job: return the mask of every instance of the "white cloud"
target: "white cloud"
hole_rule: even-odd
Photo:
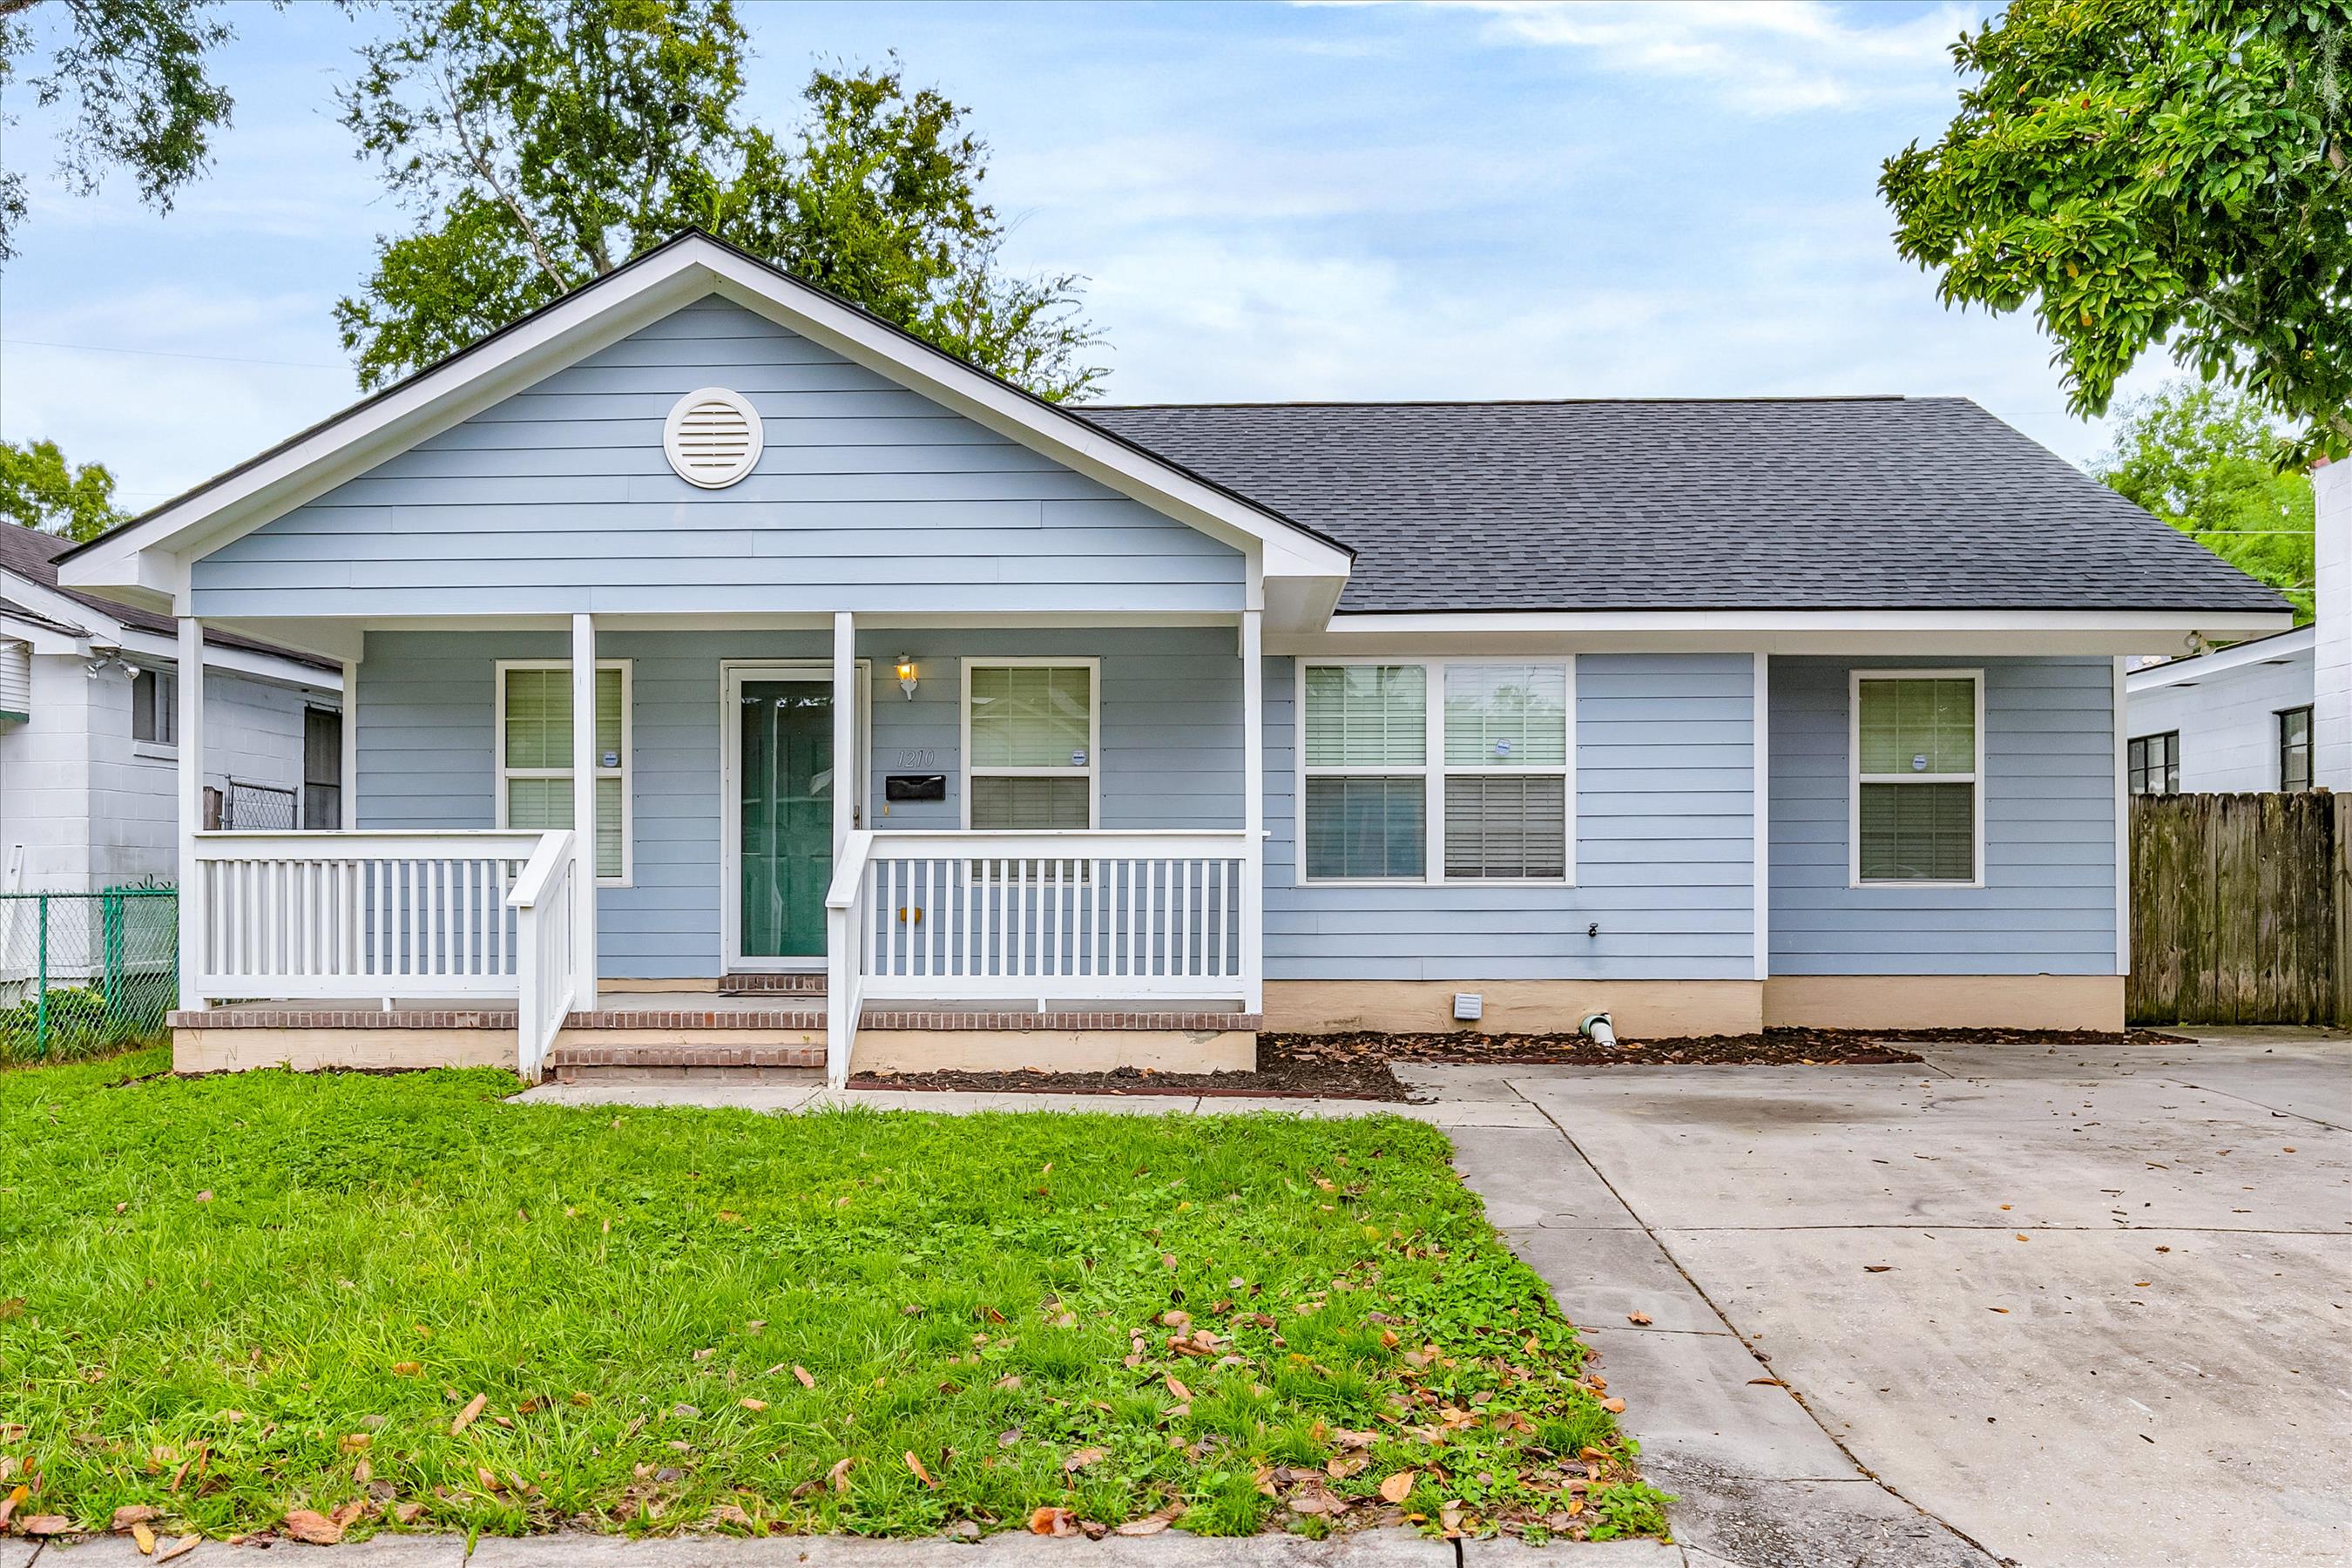
[[[1442,10],[1472,10],[1487,16],[1486,35],[1498,40],[1589,51],[1605,70],[1703,84],[1727,107],[1760,115],[1853,108],[1951,90],[1937,71],[1955,37],[1979,14],[1974,7],[1953,4],[1885,25],[1853,25],[1847,18],[1885,13],[1849,11],[1811,0],[1471,0]]]

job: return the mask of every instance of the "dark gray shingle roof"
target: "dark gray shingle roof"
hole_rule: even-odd
[[[1341,612],[1741,608],[2284,610],[2281,597],[1964,398],[1888,398],[1452,404],[1213,405],[1076,408],[1084,417],[1359,552]]]
[[[169,637],[176,635],[177,622],[171,616],[117,604],[98,595],[59,584],[57,560],[79,547],[70,540],[11,522],[0,521],[0,574],[11,574],[111,617],[125,626]],[[210,645],[272,655],[328,671],[340,671],[340,664],[262,641],[208,629],[204,639]]]

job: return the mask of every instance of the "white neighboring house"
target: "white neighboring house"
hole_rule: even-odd
[[[73,547],[69,540],[0,522],[0,891],[88,891],[150,879],[169,884],[177,878],[176,690],[179,658],[173,620],[58,587],[54,558]],[[330,828],[342,825],[342,672],[339,665],[232,636],[211,634],[206,638],[206,826]]]
[[[2352,792],[2352,462],[2321,466],[2312,472],[2316,501],[2316,611],[2314,624],[2199,655],[2145,664],[2127,674],[2128,780],[2132,794],[2297,791],[2314,788]]]

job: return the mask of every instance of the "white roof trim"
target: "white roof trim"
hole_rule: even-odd
[[[169,665],[177,663],[177,641],[173,636],[136,627],[15,572],[0,568],[0,598],[12,600],[45,618],[75,628],[76,639],[82,644],[116,647]],[[250,676],[279,683],[340,692],[342,684],[340,671],[314,667],[280,654],[206,643],[205,668]],[[15,619],[0,610],[0,619]]]
[[[500,334],[351,410],[277,451],[199,489],[59,562],[61,581],[164,609],[184,590],[184,564],[693,300],[715,292],[835,350],[850,359],[1236,548],[1261,546],[1266,575],[1345,578],[1351,562],[1349,552],[946,355],[928,350],[881,321],[700,235],[684,237],[574,292]]]
[[[2242,667],[2312,656],[2316,645],[2316,626],[2306,626],[2284,634],[2260,637],[2195,657],[2178,658],[2126,673],[2127,690],[2134,694],[2162,689],[2180,682],[2208,679]]]

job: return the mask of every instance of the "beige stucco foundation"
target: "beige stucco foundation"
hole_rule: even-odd
[[[1609,1012],[1618,1036],[1627,1039],[1752,1033],[1763,1026],[1762,986],[1755,981],[1515,981],[1490,982],[1270,981],[1265,984],[1265,1026],[1268,1030],[1315,1033],[1383,1031],[1574,1032],[1590,1013]],[[1460,992],[1477,992],[1483,998],[1483,1016],[1475,1024],[1456,1024],[1452,1016],[1454,995]]]
[[[1906,1028],[1997,1028],[2118,1031],[2125,1026],[2125,978],[2120,976],[2008,975],[1935,976],[1778,976],[1764,982],[1764,1015],[1768,1026],[1806,1026],[1898,1032]]]
[[[516,1068],[517,1046],[512,1029],[407,1027],[178,1027],[173,1031],[173,1070],[191,1074],[285,1067],[306,1071],[340,1068],[370,1070],[483,1067]]]
[[[858,1073],[948,1070],[1098,1072],[1130,1068],[1181,1072],[1251,1071],[1256,1062],[1255,1033],[1246,1030],[1051,1029],[861,1029],[852,1067]]]

